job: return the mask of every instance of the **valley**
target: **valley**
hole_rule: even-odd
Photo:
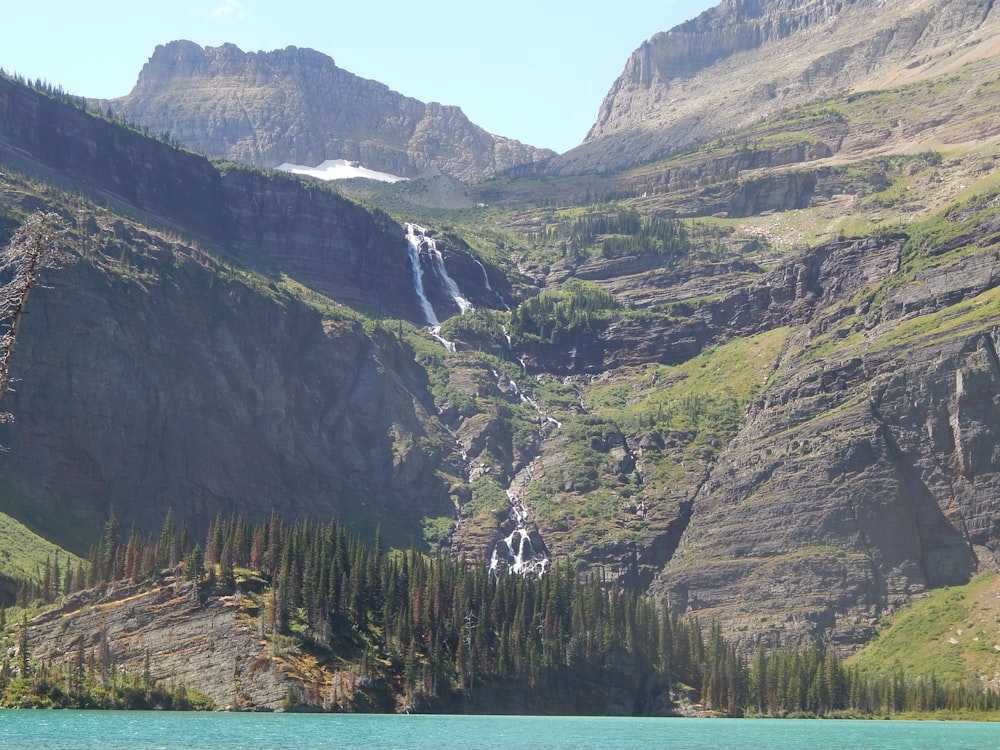
[[[260,682],[245,708],[290,709],[316,679],[327,687],[357,683],[362,653],[372,693],[342,701],[342,710],[402,710],[408,701],[457,710],[479,707],[463,674],[459,611],[451,612],[449,644],[393,636],[381,610],[320,636],[307,597],[284,626],[250,623],[284,587],[278,570],[242,560],[241,582],[178,581],[189,553],[228,520],[340,523],[375,549],[467,566],[470,588],[571,579],[635,601],[629,615],[702,629],[727,676],[753,654],[823,647],[835,659],[885,673],[895,631],[950,591],[980,592],[1000,566],[998,288],[1000,282],[999,59],[992,54],[997,11],[970,0],[958,8],[928,0],[901,17],[898,3],[881,4],[862,39],[859,14],[876,3],[763,2],[759,17],[729,1],[637,50],[583,145],[561,156],[499,141],[459,116],[382,92],[307,49],[255,55],[179,41],[156,49],[132,95],[111,105],[0,77],[0,241],[40,211],[56,217],[72,262],[43,271],[17,327],[7,323],[11,386],[2,398],[14,421],[0,425],[0,514],[27,553],[0,561],[0,604],[27,614],[44,657],[54,662],[96,624],[82,615],[58,621],[41,606],[74,596],[107,613],[132,670],[140,664],[120,607],[173,607],[202,649],[222,616],[260,659]],[[498,697],[506,677],[530,678],[567,712],[684,713],[692,690],[725,714],[740,703],[704,674],[679,674],[654,627],[662,662],[630,683],[645,636],[636,635],[614,666],[615,701],[594,703],[597,646],[574,673],[571,645],[609,637],[588,602],[517,658],[488,651],[513,637],[501,618],[481,656]],[[200,100],[284,65],[330,82],[329,111],[315,122],[298,121],[303,140],[282,142],[272,86],[254,88],[254,105],[270,139],[228,131],[224,96],[209,129]],[[185,550],[145,576],[104,576],[104,593],[77,591],[70,572],[90,560],[109,519],[140,536],[158,532],[168,513],[185,523]],[[302,165],[340,158],[407,178],[323,180],[270,169],[295,156]],[[984,648],[946,673],[994,685],[1000,632],[985,614],[974,626]],[[165,653],[154,669],[228,704],[231,676],[185,674],[179,653]],[[929,648],[960,629],[958,612],[908,634],[907,649]],[[387,107],[434,120],[433,134],[379,128]],[[336,153],[316,145],[333,125],[379,138]],[[379,102],[370,110],[329,114],[351,91]],[[563,649],[542,678],[534,650]],[[172,613],[146,639],[174,639]],[[658,105],[681,88],[689,95],[674,112]],[[581,681],[580,694],[558,692],[568,673]],[[797,61],[779,72],[771,58],[780,51]],[[726,118],[705,108],[724,93]],[[337,638],[354,639],[347,655],[336,655]],[[506,694],[507,710],[525,710],[523,699]],[[51,581],[51,559],[71,579]],[[202,99],[177,94],[194,81]]]

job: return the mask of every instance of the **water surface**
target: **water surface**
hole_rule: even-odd
[[[187,750],[192,748],[266,750],[289,747],[298,750],[346,748],[389,750],[440,750],[448,748],[523,750],[628,750],[660,748],[672,750],[718,750],[728,748],[743,750],[995,750],[1000,747],[1000,723],[948,722],[638,718],[387,715],[331,715],[93,711],[0,711],[0,747],[4,750]]]

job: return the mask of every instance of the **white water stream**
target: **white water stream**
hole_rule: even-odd
[[[428,235],[426,229],[416,224],[408,222],[404,224],[409,259],[411,264],[414,289],[430,333],[438,341],[450,352],[455,352],[455,344],[440,335],[440,321],[425,291],[424,282],[424,265],[421,258],[426,257],[432,272],[444,290],[454,300],[462,315],[474,309],[473,305],[461,292],[457,284],[447,271],[443,257],[433,238]]]

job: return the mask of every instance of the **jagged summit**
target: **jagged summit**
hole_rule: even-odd
[[[606,96],[583,144],[552,161],[552,170],[563,173],[601,171],[650,161],[748,126],[790,108],[845,92],[879,89],[939,75],[996,52],[996,33],[1000,25],[1000,14],[988,0],[725,0],[720,5],[681,25],[653,36],[636,50]]]
[[[314,50],[292,46],[271,52],[245,52],[232,44],[204,48],[191,41],[181,40],[158,46],[142,70],[130,95],[98,104],[157,133],[163,133],[211,157],[229,158],[271,168],[285,162],[310,166],[329,160],[344,159],[374,170],[410,178],[432,168],[462,180],[476,180],[507,169],[549,158],[555,153],[489,133],[469,121],[459,107],[419,101],[337,67],[332,58]]]

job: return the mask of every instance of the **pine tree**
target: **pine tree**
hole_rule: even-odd
[[[203,553],[200,544],[195,546],[185,561],[184,572],[184,576],[186,580],[198,582],[204,574],[205,570]]]

